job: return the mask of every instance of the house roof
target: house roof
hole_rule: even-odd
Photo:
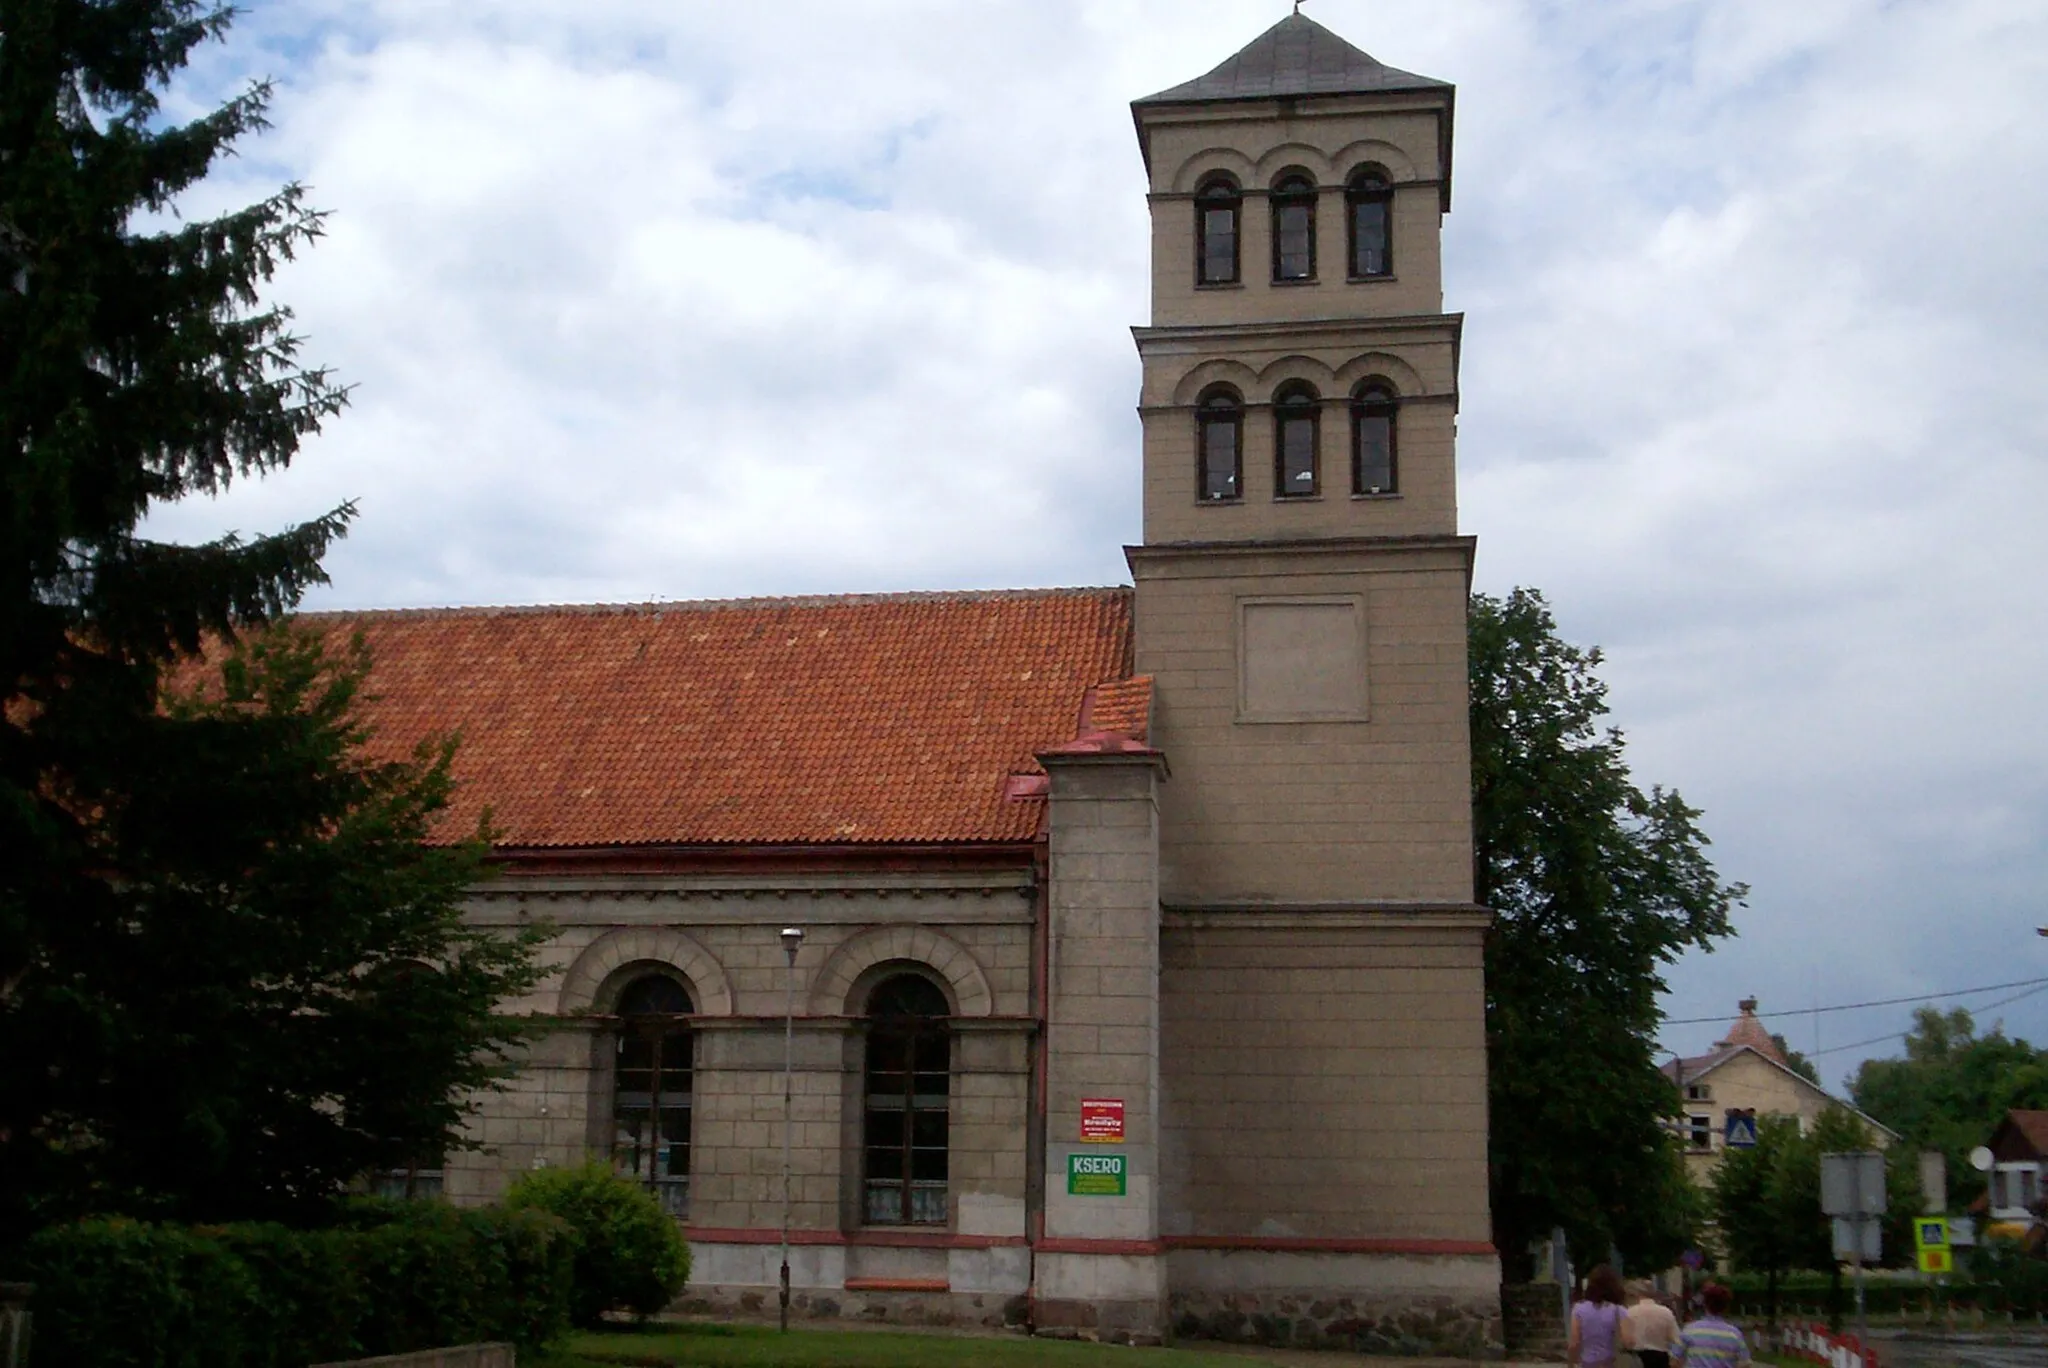
[[[1738,1003],[1739,1016],[1722,1039],[1716,1042],[1717,1048],[1747,1046],[1782,1065],[1788,1062],[1783,1052],[1756,1015],[1757,1002],[1756,998],[1747,998]]]
[[[1998,1130],[2010,1128],[2039,1156],[2048,1155],[2048,1110],[2009,1109]],[[1994,1131],[1994,1144],[2000,1136]]]
[[[1694,1083],[1745,1053],[1754,1055],[1813,1093],[1849,1109],[1853,1114],[1895,1140],[1899,1138],[1897,1132],[1846,1102],[1840,1100],[1792,1068],[1783,1052],[1765,1029],[1756,1014],[1757,1000],[1743,999],[1738,1005],[1739,1016],[1712,1051],[1702,1055],[1678,1058],[1661,1065],[1660,1069],[1675,1086]]]
[[[1076,736],[1083,700],[1097,684],[1121,726],[1144,729],[1150,689],[1130,680],[1131,590],[1110,588],[667,603],[630,606],[428,610],[307,615],[300,620],[338,638],[360,630],[373,656],[367,713],[379,751],[404,754],[425,737],[458,730],[457,793],[448,829],[470,830],[488,806],[501,847],[1008,842],[1034,838],[1043,805],[1009,796],[1011,775],[1037,770],[1034,754]]]
[[[1387,66],[1302,14],[1296,13],[1285,18],[1205,75],[1133,102],[1135,106],[1275,98],[1287,96],[1333,95],[1452,89],[1448,83]]]

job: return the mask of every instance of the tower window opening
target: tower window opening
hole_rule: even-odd
[[[1314,392],[1304,386],[1294,386],[1283,390],[1275,399],[1276,437],[1275,498],[1310,497],[1319,493],[1318,460],[1319,401]]]
[[[1298,174],[1284,177],[1275,185],[1271,197],[1273,228],[1273,277],[1275,281],[1306,281],[1315,277],[1315,228],[1316,186],[1306,177]]]
[[[1355,173],[1346,189],[1350,240],[1350,274],[1355,279],[1385,277],[1392,273],[1391,240],[1392,188],[1387,174],[1380,167],[1368,166]]]
[[[1353,493],[1359,495],[1391,494],[1397,491],[1396,426],[1397,400],[1391,388],[1380,382],[1368,381],[1359,388],[1353,400]]]
[[[1230,284],[1239,281],[1239,228],[1242,199],[1238,186],[1225,177],[1216,177],[1203,184],[1196,198],[1197,278],[1199,284]]]
[[[1227,391],[1216,391],[1202,398],[1197,417],[1199,499],[1204,502],[1234,501],[1241,497],[1241,468],[1243,407],[1236,395]]]

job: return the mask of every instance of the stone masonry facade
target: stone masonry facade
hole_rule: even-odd
[[[474,925],[547,928],[543,982],[508,1009],[541,1022],[505,1089],[476,1098],[470,1150],[447,1155],[440,1186],[456,1202],[488,1202],[532,1169],[606,1158],[657,1192],[694,1247],[682,1311],[774,1315],[786,1228],[793,1312],[804,1317],[1001,1327],[1141,1344],[1176,1335],[1316,1348],[1487,1358],[1502,1351],[1499,1275],[1488,1213],[1482,909],[1473,900],[1465,615],[1475,544],[1458,530],[1455,451],[1462,316],[1444,312],[1439,229],[1450,206],[1452,87],[1384,65],[1297,13],[1203,77],[1133,103],[1152,221],[1152,319],[1138,329],[1144,512],[1129,587],[363,614],[329,623],[370,641],[377,742],[395,750],[458,728],[456,826],[491,812],[498,863],[465,908]]]

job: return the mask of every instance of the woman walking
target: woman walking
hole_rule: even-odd
[[[1611,1265],[1603,1263],[1592,1269],[1587,1278],[1584,1298],[1573,1307],[1568,1333],[1568,1359],[1581,1368],[1614,1368],[1621,1343],[1621,1330],[1625,1314],[1622,1304],[1624,1293],[1620,1277]]]

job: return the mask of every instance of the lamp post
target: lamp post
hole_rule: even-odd
[[[787,960],[784,1069],[784,1107],[782,1145],[781,1253],[779,1284],[779,1325],[782,1333],[788,1330],[791,1282],[789,1256],[789,1241],[791,1198],[791,1138],[793,1107],[793,1027],[796,957],[805,935],[801,927],[785,927],[779,932]]]

